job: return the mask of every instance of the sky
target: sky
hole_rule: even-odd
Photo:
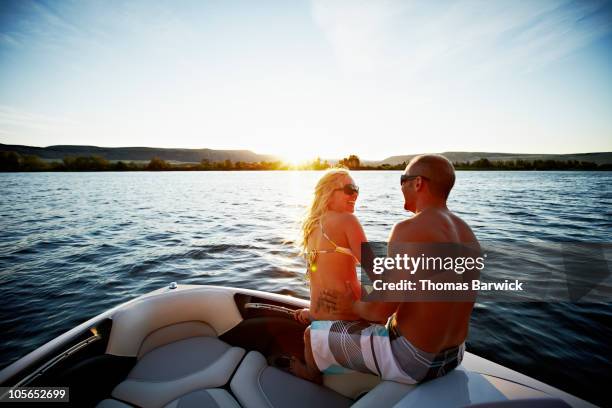
[[[64,1],[0,0],[0,143],[45,146],[62,144],[229,149],[247,149],[296,161],[312,157],[337,158],[357,153],[362,159],[379,160],[393,155],[451,151],[477,151],[531,153],[568,153],[612,151],[612,1],[355,1],[314,0],[270,1]]]

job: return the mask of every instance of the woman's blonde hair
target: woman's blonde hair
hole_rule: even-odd
[[[347,169],[341,168],[332,168],[327,170],[323,176],[319,180],[315,188],[313,199],[307,211],[301,226],[301,242],[300,246],[302,255],[308,253],[308,239],[313,230],[320,222],[322,216],[327,211],[330,199],[333,194],[335,189],[339,187],[339,182],[342,177],[350,175]],[[309,263],[312,263],[311,256],[308,256]]]

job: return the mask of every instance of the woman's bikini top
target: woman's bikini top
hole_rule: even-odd
[[[329,237],[324,230],[323,225],[321,220],[319,220],[319,224],[323,237],[333,245],[334,249],[313,249],[307,252],[309,263],[313,263],[317,255],[327,253],[338,253],[349,256],[353,257],[359,265],[359,260],[355,256],[350,248],[342,247],[338,245],[332,240]]]

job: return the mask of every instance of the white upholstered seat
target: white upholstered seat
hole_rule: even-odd
[[[202,389],[221,387],[227,383],[245,353],[244,349],[231,346],[215,337],[200,336],[180,340],[156,348],[141,356],[125,380],[115,387],[111,394],[113,398],[147,408],[163,407],[177,398]]]

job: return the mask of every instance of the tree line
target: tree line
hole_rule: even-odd
[[[222,161],[212,161],[204,159],[199,163],[172,163],[157,157],[152,158],[149,162],[139,162],[111,161],[99,156],[66,157],[60,161],[45,161],[34,155],[23,155],[10,151],[0,151],[0,171],[7,172],[71,171],[225,171],[256,170],[324,170],[333,166],[326,160],[317,159],[298,165],[293,165],[280,161],[247,162],[226,160]],[[612,170],[612,164],[605,164],[599,165],[595,163],[571,160],[567,161],[547,160],[523,160],[491,161],[487,159],[480,159],[472,162],[455,162],[454,166],[458,170]],[[358,156],[352,155],[339,160],[337,166],[355,170],[405,170],[406,162],[395,165],[384,164],[375,166],[362,164]]]
[[[483,158],[470,162],[453,162],[455,169],[460,170],[540,170],[544,171],[553,170],[580,170],[584,171],[599,170],[612,170],[612,164],[600,164],[589,162],[573,160],[562,161],[558,160],[525,160],[521,159],[515,160],[507,160],[493,161]],[[404,170],[409,162],[405,162],[395,165],[384,164],[375,166],[366,165],[362,165],[358,156],[354,155],[350,156],[339,161],[339,165],[355,170]]]
[[[557,160],[510,160],[491,161],[485,158],[470,162],[455,162],[454,165],[457,170],[542,170],[546,171],[551,170],[580,170],[584,171],[599,170],[612,170],[612,164],[598,164],[591,162],[572,160],[563,161]]]
[[[154,156],[149,162],[119,161],[110,161],[100,156],[65,157],[60,161],[46,161],[34,155],[21,155],[12,151],[0,151],[0,171],[7,172],[30,172],[53,171],[212,171],[243,170],[323,170],[331,167],[327,161],[323,161],[319,158],[299,165],[293,165],[278,161],[247,162],[226,160],[222,161],[211,161],[205,158],[199,163],[173,163]]]
[[[598,165],[598,163],[573,160],[562,161],[560,160],[525,160],[521,159],[515,160],[507,160],[493,161],[483,158],[470,162],[452,162],[456,170],[540,170],[544,171],[555,170],[579,170],[584,171],[603,170],[608,171],[612,170],[612,163]],[[352,155],[339,161],[339,165],[356,170],[404,170],[409,163],[405,162],[395,165],[384,164],[375,166],[366,165],[362,165],[358,157],[354,155]]]

